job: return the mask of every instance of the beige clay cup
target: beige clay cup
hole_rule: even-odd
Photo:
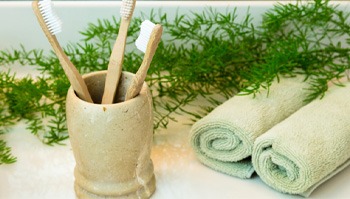
[[[102,98],[106,72],[102,71],[88,74],[83,77],[95,104],[79,99],[71,87],[67,95],[66,111],[67,117],[67,125],[71,144],[76,163],[74,174],[75,176],[75,191],[78,198],[149,198],[155,190],[155,179],[152,161],[150,158],[151,147],[153,136],[153,124],[152,101],[151,95],[148,87],[145,83],[140,93],[137,97],[125,102],[110,104],[100,104]],[[133,74],[127,72],[123,72],[116,97],[116,101],[123,101],[127,87],[131,81]]]

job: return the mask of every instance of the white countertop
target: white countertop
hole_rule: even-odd
[[[240,179],[216,172],[197,161],[192,150],[189,146],[188,141],[188,134],[190,126],[172,123],[167,130],[163,130],[155,135],[154,140],[154,144],[151,157],[154,163],[156,180],[156,191],[152,197],[154,199],[176,199],[189,198],[193,199],[232,198],[267,198],[271,199],[276,198],[300,198],[302,197],[282,194],[270,188],[261,181],[257,175],[250,179]],[[18,159],[16,163],[9,165],[0,165],[0,199],[74,199],[75,195],[73,187],[74,180],[73,171],[75,163],[69,140],[65,141],[66,145],[62,146],[48,146],[41,143],[36,137],[25,130],[25,125],[20,123],[13,128],[9,133],[1,136],[12,148],[12,152]],[[310,198],[347,198],[350,194],[350,167],[349,167],[322,185],[312,194]]]

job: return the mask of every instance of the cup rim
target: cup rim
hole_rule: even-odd
[[[73,98],[81,103],[85,103],[90,105],[103,106],[110,106],[108,107],[115,106],[125,106],[126,104],[133,103],[133,101],[134,101],[143,96],[147,98],[147,94],[146,94],[148,86],[146,83],[144,83],[140,92],[140,94],[133,98],[126,101],[116,103],[108,104],[93,103],[83,100],[79,97],[78,97],[76,93],[73,89],[72,86],[70,86],[67,92],[67,96],[69,94],[75,97]],[[103,70],[101,71],[93,71],[89,73],[85,74],[82,75],[83,79],[96,75],[107,73],[107,70]],[[130,74],[134,75],[136,74],[126,71],[122,71],[122,73]]]

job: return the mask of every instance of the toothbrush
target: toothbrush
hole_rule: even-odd
[[[156,50],[160,41],[163,29],[161,25],[159,24],[156,25],[151,22],[147,20],[141,23],[141,31],[140,35],[136,41],[135,43],[138,49],[145,53],[142,63],[140,67],[135,75],[132,80],[131,84],[128,89],[125,97],[125,101],[126,101],[133,98],[138,95],[141,90],[143,84],[145,80],[150,64],[151,63]]]
[[[57,39],[55,35],[61,31],[61,22],[59,18],[55,14],[52,9],[52,4],[50,0],[44,0],[40,1],[33,1],[32,6],[33,10],[42,29],[52,47],[58,58],[64,71],[72,86],[74,90],[81,99],[91,103],[94,103],[90,95],[86,85],[82,77],[78,71],[68,58],[64,52]]]
[[[117,90],[121,74],[124,57],[124,53],[126,44],[127,32],[131,19],[134,9],[137,0],[123,0],[122,3],[120,12],[121,18],[121,22],[117,38],[112,51],[108,65],[108,69],[106,77],[106,81],[102,100],[102,104],[112,104],[114,99],[115,94]]]

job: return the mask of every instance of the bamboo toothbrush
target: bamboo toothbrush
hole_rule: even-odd
[[[74,90],[80,98],[88,102],[94,103],[90,95],[86,85],[83,79],[75,67],[68,58],[61,47],[55,35],[61,31],[61,22],[59,18],[55,15],[52,9],[52,4],[50,0],[44,0],[40,1],[33,1],[32,6],[34,12],[41,27],[47,38],[58,58],[66,75],[70,82]]]
[[[104,92],[102,100],[102,104],[109,104],[113,103],[114,97],[117,90],[121,74],[124,57],[125,46],[126,44],[127,32],[135,6],[136,0],[123,0],[122,3],[120,13],[121,17],[121,21],[117,38],[112,51],[109,62],[105,85]]]
[[[132,80],[131,84],[128,89],[125,97],[125,101],[126,101],[133,98],[138,95],[141,90],[143,84],[145,80],[150,64],[152,60],[161,38],[162,32],[163,31],[162,26],[158,24],[156,25],[151,22],[147,20],[141,23],[141,31],[140,35],[136,41],[136,45],[138,49],[145,53],[142,63],[140,67]]]

